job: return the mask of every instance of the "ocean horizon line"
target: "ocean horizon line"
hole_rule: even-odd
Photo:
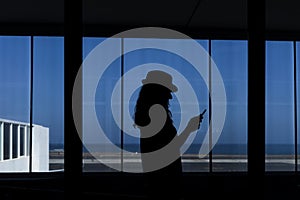
[[[247,144],[217,144],[213,147],[212,151],[214,154],[225,155],[247,155]],[[267,144],[265,148],[266,150],[266,154],[269,155],[295,155],[295,145],[293,144]],[[89,144],[89,147],[91,147],[91,149],[97,149],[97,152],[104,152],[102,153],[109,152],[110,148],[109,149],[109,145],[103,144]],[[140,153],[139,146],[139,144],[124,144],[123,149],[129,152],[136,153]],[[201,144],[191,144],[187,150],[186,149],[185,154],[199,154],[199,149],[200,151]],[[52,152],[63,152],[64,150],[64,144],[58,143],[54,144],[50,144],[48,149]],[[83,153],[85,153],[89,152],[89,150],[83,146]],[[117,151],[114,153],[116,153],[121,151]],[[297,153],[300,154],[300,152]]]

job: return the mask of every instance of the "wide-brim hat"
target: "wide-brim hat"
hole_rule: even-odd
[[[146,76],[146,78],[142,80],[142,83],[145,84],[150,84],[150,83],[154,84],[158,84],[163,86],[169,89],[173,92],[176,92],[178,90],[177,86],[172,83],[172,79],[173,79],[171,75],[163,71],[157,70],[152,70],[154,71],[149,71]]]

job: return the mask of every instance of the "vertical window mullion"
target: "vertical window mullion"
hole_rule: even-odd
[[[82,109],[78,109],[78,115],[76,116],[78,129],[77,131],[75,124],[72,107],[72,101],[73,89],[77,74],[79,77],[77,92],[77,94],[83,94],[82,83],[82,69],[80,68],[82,61],[82,14],[83,0],[76,1],[66,0],[64,2],[64,79],[64,124],[65,122],[64,131],[64,174],[66,182],[72,181],[72,187],[69,186],[65,187],[65,194],[67,198],[77,196],[81,196],[82,189],[80,180],[82,176],[82,146],[83,148],[81,139],[83,135],[82,130]],[[79,98],[78,104],[78,108],[83,108],[82,97],[78,95],[76,98]]]
[[[294,134],[295,146],[294,145],[295,153],[295,172],[299,171],[298,170],[298,150],[297,146],[298,136],[297,138],[298,131],[297,120],[298,122],[297,115],[297,81],[297,73],[296,58],[297,54],[296,49],[296,41],[293,41],[293,56],[294,60],[293,64],[294,68],[294,116],[295,124],[294,122],[295,130]]]
[[[210,96],[212,91],[212,83],[211,60],[212,53],[211,48],[211,39],[209,39],[209,48],[208,46],[209,54],[209,86],[209,151],[209,172],[212,172],[212,140],[212,126],[211,122],[212,116],[211,117],[212,113],[211,108],[212,108],[211,104],[211,100]]]
[[[247,1],[247,8],[248,38],[248,142],[248,166],[249,186],[257,191],[263,192],[265,169],[265,141],[266,129],[265,131],[266,124],[265,120],[266,112],[265,102],[266,96],[265,82],[266,78],[265,52],[266,45],[265,38],[265,22],[266,16],[265,6],[266,2],[264,1]]]
[[[30,39],[30,106],[29,104],[30,110],[29,128],[30,129],[29,134],[30,135],[29,140],[30,138],[29,145],[29,171],[31,174],[32,170],[32,150],[33,144],[32,146],[33,138],[33,132],[32,134],[33,128],[33,93],[33,58],[33,52],[34,45],[33,40],[33,36],[31,36]]]
[[[124,38],[121,38],[121,96],[121,103],[121,128],[120,132],[121,136],[120,138],[121,146],[121,172],[123,172],[124,166],[124,157],[123,153],[124,145],[124,130],[123,132],[124,124],[124,119],[123,121],[124,113],[124,77],[123,79],[124,71],[124,54],[123,56],[124,50]]]

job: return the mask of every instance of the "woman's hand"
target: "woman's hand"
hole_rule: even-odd
[[[183,131],[177,138],[176,142],[176,146],[177,146],[181,147],[185,142],[187,138],[188,138],[191,133],[199,129],[200,127],[201,121],[202,123],[203,116],[206,111],[206,109],[199,115],[195,116],[190,119],[186,127]]]
[[[187,125],[186,130],[191,133],[192,132],[193,132],[199,129],[200,127],[201,121],[202,123],[203,115],[201,114],[196,116],[195,116],[191,118]]]

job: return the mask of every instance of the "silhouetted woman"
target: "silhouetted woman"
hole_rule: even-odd
[[[141,88],[136,104],[134,118],[135,124],[140,130],[140,146],[143,171],[146,178],[146,187],[148,195],[153,199],[161,198],[180,199],[182,198],[182,165],[180,152],[180,148],[184,143],[190,134],[198,129],[202,120],[202,115],[194,116],[189,122],[187,126],[181,134],[177,135],[177,131],[173,124],[172,115],[169,109],[169,100],[172,99],[172,92],[177,92],[177,87],[172,82],[172,77],[163,71],[155,70],[148,73],[146,79],[142,80],[143,85]]]

